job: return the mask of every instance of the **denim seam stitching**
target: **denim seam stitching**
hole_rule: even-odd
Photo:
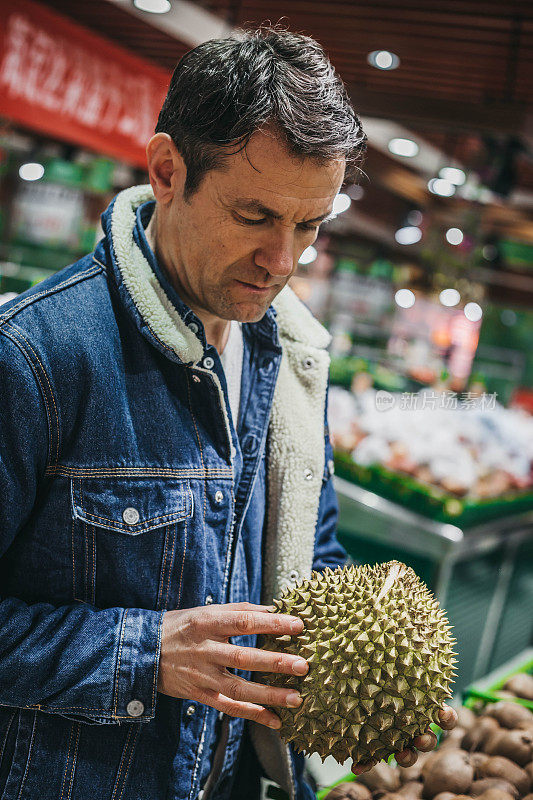
[[[152,703],[151,710],[155,716],[156,696],[157,684],[161,645],[162,640],[163,624],[164,611],[162,611],[159,618],[157,635],[156,656],[154,660],[154,672],[152,690]]]
[[[16,708],[13,712],[9,721],[0,752],[0,765],[1,765],[3,758],[5,747],[7,740],[14,718],[17,713]]]
[[[170,526],[167,526],[165,530],[165,536],[163,557],[162,561],[163,565],[162,573],[159,584],[158,597],[157,596],[156,606],[159,610],[162,606],[162,596],[163,588],[165,581],[166,568],[167,558],[168,542]]]
[[[24,341],[35,357],[40,366],[48,387],[48,388],[53,405],[55,414],[57,432],[56,447],[56,454],[55,463],[57,463],[59,459],[59,444],[61,436],[58,410],[48,375],[45,368],[36,352],[29,341],[17,327],[7,321],[5,325],[20,337]],[[52,446],[50,441],[50,451]]]
[[[57,292],[75,283],[80,282],[85,279],[89,278],[101,272],[101,264],[97,270],[92,266],[50,289],[45,290],[25,298],[6,312],[0,315],[0,330],[4,324],[18,312],[40,298]]]
[[[165,598],[165,608],[168,608],[168,601],[171,577],[174,564],[175,551],[177,538],[177,526],[176,524],[172,526],[173,537],[172,542],[172,551],[170,555],[168,570],[166,579],[167,587]],[[186,543],[187,529],[187,519],[185,522],[185,541]],[[177,606],[179,607],[179,596]],[[165,545],[167,542],[167,537],[165,540]]]
[[[61,791],[60,800],[63,800],[65,782],[68,771],[69,764],[72,739],[74,732],[76,724],[75,722],[72,722],[69,738],[68,749],[64,773],[61,786]]]
[[[110,800],[115,800],[117,790],[120,784],[120,779],[127,752],[129,748],[130,744],[130,739],[133,737],[134,729],[130,727],[126,736],[126,740],[124,744],[120,761],[119,766],[118,773],[116,777],[112,795]]]
[[[90,530],[92,541],[92,573],[91,600],[92,604],[96,604],[96,532],[95,528],[91,525]]]
[[[76,599],[76,587],[75,576],[76,572],[75,563],[75,554],[74,533],[74,529],[75,519],[72,517],[71,534],[72,560],[72,565],[73,569],[72,574],[72,583],[73,599]]]
[[[77,761],[79,741],[81,732],[81,724],[82,723],[78,722],[78,729],[76,741],[72,760],[72,764],[70,772],[68,793],[65,800],[70,800],[74,783],[75,770]]]
[[[231,468],[214,468],[186,470],[160,470],[156,469],[152,470],[148,469],[130,470],[122,472],[122,468],[115,468],[92,470],[79,470],[75,468],[66,467],[59,465],[51,465],[47,467],[46,474],[48,475],[57,473],[65,477],[73,476],[86,478],[95,477],[107,477],[111,476],[122,477],[137,477],[141,478],[148,477],[174,477],[179,479],[186,478],[231,478],[233,475]]]
[[[33,748],[37,716],[37,712],[34,712],[34,717],[30,742],[28,755],[27,758],[23,777],[17,797],[17,800],[20,800],[29,769],[29,765],[31,760]]]
[[[118,703],[118,688],[120,672],[120,668],[122,651],[123,641],[125,633],[126,623],[127,618],[129,609],[125,609],[121,633],[118,657],[117,669],[115,678],[114,697],[114,704],[113,715],[116,716],[117,709]]]
[[[177,606],[178,608],[181,601],[181,594],[183,582],[183,575],[185,560],[187,544],[187,522],[185,523],[184,538],[184,548],[183,552],[181,569],[179,585],[178,594]],[[205,514],[204,517],[205,520]]]
[[[175,511],[177,512],[171,512],[167,514],[151,517],[143,521],[142,525],[163,521],[170,517],[174,521],[178,522],[191,516],[191,512],[184,515],[186,516],[176,518],[181,512]],[[86,510],[81,505],[81,509],[84,515],[89,518],[89,522],[94,520],[103,522],[110,523],[114,526],[114,529],[122,530],[122,523],[118,523],[117,520],[93,514]],[[128,531],[133,530],[134,526],[129,526],[125,525],[124,530]]]
[[[205,474],[205,466],[203,458],[203,449],[194,413],[192,408],[192,404],[189,375],[186,373],[189,409],[194,426],[199,448],[201,465],[204,470],[204,493],[202,528],[205,541],[206,537],[206,532],[205,528],[206,518],[207,488],[207,477]]]
[[[42,397],[47,418],[48,440],[47,449],[48,453],[47,460],[50,464],[52,460],[52,429],[50,411],[45,391],[38,372],[34,363],[24,346],[17,337],[16,342],[14,337],[7,332],[3,331],[7,338],[17,347],[21,350],[29,364],[30,364],[31,370],[40,388],[40,393]]]
[[[191,777],[191,781],[189,795],[189,799],[192,793],[196,776],[198,769],[198,765],[200,754],[200,748],[202,744],[204,734],[207,720],[207,712],[208,710],[206,706],[204,713],[202,723],[202,727],[198,743],[197,751],[196,751],[194,767],[192,771]]]
[[[35,705],[20,706],[21,709],[28,710],[36,710],[45,712],[47,710],[60,714],[67,711],[91,711],[98,712],[97,716],[106,717],[113,719],[123,719],[133,721],[138,721],[132,719],[131,715],[119,715],[112,712],[104,712],[100,708],[74,707],[54,707],[41,704],[33,704]]]
[[[135,740],[132,744],[130,750],[130,754],[124,777],[121,792],[119,796],[118,800],[121,800],[126,785],[127,777],[128,777],[131,763],[137,745],[137,741],[140,735],[140,725],[135,731]]]

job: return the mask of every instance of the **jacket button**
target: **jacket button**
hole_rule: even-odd
[[[295,581],[298,580],[299,576],[299,572],[295,569],[290,571],[289,577],[291,581]]]
[[[314,474],[312,470],[308,468],[308,469],[305,470],[304,475],[305,480],[308,481],[312,480],[314,476]]]
[[[141,701],[133,700],[128,703],[126,708],[127,712],[130,716],[135,717],[142,715],[144,711],[144,705]]]
[[[132,507],[127,507],[124,511],[122,515],[124,522],[129,525],[134,525],[139,521],[140,517],[139,513],[137,509]]]
[[[205,599],[205,604],[208,605],[213,603],[213,598],[211,595],[207,595]]]
[[[186,715],[190,717],[194,715],[196,710],[195,706],[193,705],[189,705],[186,710]]]
[[[193,322],[192,322],[188,324],[188,328],[195,334],[198,332],[199,328],[197,324]]]
[[[212,357],[208,356],[203,360],[203,364],[206,369],[212,369],[214,366],[214,360]]]
[[[223,492],[221,490],[217,490],[215,494],[214,499],[217,504],[221,504],[224,498]]]
[[[310,369],[314,367],[315,365],[315,360],[311,357],[309,356],[304,359],[303,364],[304,369]]]

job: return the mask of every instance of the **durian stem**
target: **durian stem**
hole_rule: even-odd
[[[395,582],[402,577],[405,571],[405,566],[397,561],[391,568],[383,585],[375,601],[375,605],[379,604],[383,597],[388,594]]]

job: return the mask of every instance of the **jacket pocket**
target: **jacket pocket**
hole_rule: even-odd
[[[175,556],[183,545],[182,541],[186,534],[188,521],[193,515],[193,497],[189,481],[185,479],[158,479],[134,477],[124,478],[72,478],[71,483],[73,589],[75,599],[103,608],[116,606],[145,608],[157,610],[167,607],[169,581],[174,567]]]

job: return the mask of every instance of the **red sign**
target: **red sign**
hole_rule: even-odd
[[[57,138],[78,144],[142,168],[146,168],[145,147],[154,130],[158,114],[167,91],[170,75],[65,18],[30,0],[0,0],[0,114],[26,126]]]

